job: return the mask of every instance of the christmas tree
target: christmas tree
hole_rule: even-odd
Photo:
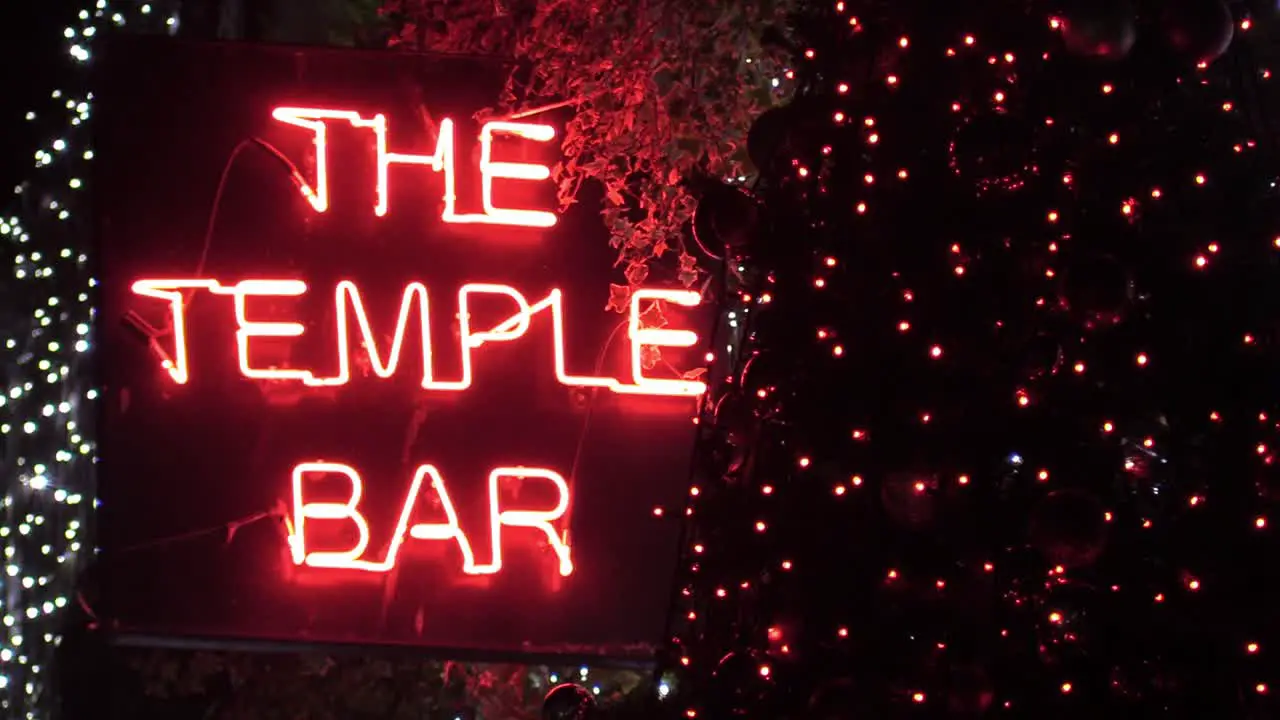
[[[736,370],[723,381],[705,421],[704,477],[690,497],[691,529],[674,662],[703,680],[688,702],[688,717],[974,717],[1005,710],[1026,717],[1133,716],[1274,717],[1277,567],[1274,521],[1280,237],[1272,142],[1262,122],[1271,72],[1257,62],[1247,10],[1208,0],[1155,3],[1007,2],[975,4],[834,1],[814,4],[795,24],[797,97],[756,121],[750,145],[761,178],[750,194],[709,193],[698,211],[705,247],[726,248],[743,331]]]
[[[805,9],[785,32],[766,34],[783,3],[740,3],[732,28],[752,46],[741,61],[763,62],[772,41],[795,56],[773,93],[795,95],[786,107],[760,115],[749,138],[755,169],[703,194],[692,225],[725,315],[714,388],[705,406],[682,580],[675,594],[672,650],[659,670],[681,670],[673,699],[648,708],[652,716],[723,717],[1078,716],[1086,712],[1201,717],[1271,717],[1276,676],[1274,495],[1276,291],[1270,288],[1280,250],[1280,220],[1273,209],[1275,148],[1267,126],[1269,72],[1256,39],[1270,18],[1218,0],[1010,2],[956,8],[928,2],[823,1]],[[54,94],[48,144],[35,156],[42,173],[22,189],[22,217],[4,221],[15,281],[7,302],[3,433],[10,490],[4,508],[7,589],[0,683],[6,713],[22,718],[52,707],[48,665],[70,607],[92,520],[93,382],[84,364],[93,300],[79,199],[93,152],[82,136],[93,98],[70,85]],[[732,143],[707,155],[678,143],[679,156],[654,155],[640,194],[671,201],[636,220],[617,202],[612,224],[628,267],[643,268],[653,236],[684,224],[692,185],[664,195],[664,180],[738,167]],[[681,55],[697,78],[655,84],[670,116],[728,135],[748,104],[723,91],[723,65]],[[173,29],[178,17],[157,5],[98,1],[67,30],[70,58],[83,64],[94,33],[128,22]],[[578,717],[592,695],[569,687],[549,697],[545,717]],[[539,103],[575,102],[574,64],[570,68]],[[481,2],[500,26],[525,4]],[[225,713],[269,704],[242,691]],[[711,113],[698,76],[732,112]],[[634,183],[609,166],[587,180]],[[626,68],[640,77],[651,70],[639,55]],[[533,43],[544,60],[565,45]]]

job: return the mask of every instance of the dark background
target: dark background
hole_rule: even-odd
[[[489,655],[601,655],[648,658],[661,638],[674,566],[680,512],[655,519],[652,507],[679,508],[687,486],[693,401],[600,394],[595,401],[555,381],[546,312],[520,341],[486,346],[475,354],[475,386],[463,393],[423,393],[410,332],[402,369],[394,380],[356,380],[337,390],[282,389],[238,376],[230,301],[206,295],[194,299],[187,316],[192,381],[177,388],[120,318],[131,308],[163,326],[167,305],[129,294],[133,279],[195,275],[208,213],[224,163],[238,142],[257,134],[303,165],[310,152],[310,133],[270,120],[271,107],[288,104],[387,112],[391,151],[430,152],[414,103],[420,97],[437,117],[458,120],[459,211],[476,209],[475,124],[465,120],[496,95],[502,68],[468,60],[438,61],[396,54],[184,44],[162,39],[128,39],[100,50],[96,199],[103,296],[98,345],[107,393],[100,435],[101,532],[104,614],[124,634],[321,643],[404,643]],[[257,365],[290,364],[328,374],[334,366],[333,287],[340,278],[358,281],[375,328],[388,333],[406,281],[422,280],[431,294],[437,378],[457,378],[457,348],[448,330],[460,283],[479,280],[512,284],[534,302],[555,285],[564,290],[568,371],[587,375],[623,315],[605,312],[614,260],[594,211],[572,212],[553,230],[445,225],[439,222],[441,178],[423,168],[392,169],[391,213],[379,220],[372,213],[372,155],[367,135],[331,130],[331,211],[314,215],[273,157],[252,147],[231,167],[203,273],[227,282],[254,277],[304,278],[312,290],[297,307],[254,301],[262,319],[297,319],[307,323],[306,337],[274,348],[264,341]],[[407,540],[395,571],[385,574],[295,568],[287,556],[282,523],[272,519],[238,527],[235,522],[290,504],[289,471],[295,463],[320,459],[350,463],[366,481],[362,509],[373,531],[367,558],[380,561],[416,464],[439,466],[479,562],[489,559],[486,479],[492,467],[521,464],[554,468],[574,486],[571,528],[576,572],[556,580],[552,553],[536,548],[536,530],[504,531],[504,572],[488,579],[463,577],[454,544]],[[473,309],[474,326],[488,328],[510,314],[509,302],[493,299]],[[603,373],[626,378],[625,328],[604,356]],[[531,481],[523,491],[521,506],[537,509],[554,500]],[[555,199],[513,199],[498,188],[499,205],[549,207]],[[701,351],[667,353],[676,366],[695,366]],[[494,152],[524,162],[520,145]],[[692,318],[676,318],[675,327],[697,327]],[[351,546],[333,537],[332,550]],[[331,500],[346,499],[339,484]],[[422,426],[408,433],[417,412]]]
[[[45,0],[40,2],[13,2],[5,4],[5,22],[0,23],[0,67],[6,67],[3,98],[0,102],[0,206],[9,207],[14,186],[30,177],[33,170],[33,153],[51,130],[50,123],[28,122],[23,118],[32,109],[42,116],[54,117],[49,95],[67,76],[71,60],[63,49],[62,30],[78,10],[70,0]]]

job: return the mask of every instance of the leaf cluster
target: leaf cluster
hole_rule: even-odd
[[[447,662],[418,658],[386,658],[357,655],[336,657],[324,655],[187,652],[168,650],[126,650],[130,681],[115,683],[116,701],[129,706],[136,715],[146,715],[145,708],[164,717],[249,720],[306,718],[310,720],[406,720],[470,718],[477,720],[534,720],[541,716],[542,698],[562,678],[579,678],[576,669],[555,671],[544,666]],[[628,717],[653,691],[645,675],[634,670],[594,670],[586,684],[598,689],[597,702],[614,717]],[[125,688],[136,684],[138,691],[132,699],[120,696]]]
[[[775,103],[774,81],[784,72],[782,49],[763,42],[770,29],[786,25],[797,0],[626,0],[604,3],[593,0],[385,0],[382,11],[393,27],[393,44],[417,50],[496,55],[514,61],[497,114],[515,114],[544,109],[571,109],[563,138],[561,159],[552,172],[563,209],[579,201],[585,187],[595,185],[600,193],[602,218],[630,286],[642,284],[650,272],[651,261],[673,258],[668,270],[688,287],[698,281],[696,267],[684,244],[702,182],[747,179],[754,173],[746,153],[746,135],[755,117]]]

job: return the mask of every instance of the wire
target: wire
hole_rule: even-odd
[[[719,261],[724,261],[725,257],[717,254],[713,252],[704,244],[700,238],[696,228],[696,209],[695,214],[694,227],[690,233],[695,243],[704,254],[714,260]],[[699,201],[699,207],[707,197],[705,193]]]
[[[116,553],[123,554],[163,546],[194,539],[217,533],[225,533],[228,543],[240,528],[265,519],[279,518],[282,514],[278,511],[260,511],[238,519],[212,526],[142,542],[119,549]]]
[[[585,445],[596,402],[599,396],[599,388],[592,388],[587,410],[579,434],[569,475],[569,483],[571,490],[574,483]],[[617,324],[598,353],[592,374],[599,376],[605,360],[607,352],[613,343],[621,329],[627,325],[627,320]],[[570,512],[566,510],[566,516]]]
[[[257,147],[282,164],[294,185],[300,189],[306,186],[299,169],[280,150],[263,139],[256,137],[252,137],[239,141],[224,163],[211,204],[201,244],[201,249],[195,270],[195,277],[202,277],[212,246],[216,223],[231,171],[240,154],[251,147]],[[194,290],[189,290],[184,295],[184,306],[189,302]],[[172,329],[172,317],[170,317],[162,333]]]
[[[670,583],[667,612],[664,621],[664,635],[670,648],[674,636],[676,619],[680,612],[680,581],[685,575],[686,554],[684,549],[692,532],[692,515],[686,515],[677,532],[676,551],[676,565]],[[720,279],[716,310],[716,317],[706,346],[713,349],[717,347],[723,326],[722,317],[730,297],[729,282],[732,272],[727,256],[720,259],[719,275]],[[697,434],[690,452],[686,481],[690,489],[696,485],[700,471],[699,460],[710,438],[703,424],[699,422]],[[656,685],[660,683],[664,672],[670,664],[670,657],[653,664],[652,682]],[[699,398],[698,416],[700,420],[710,405]],[[730,357],[727,364],[732,373],[736,376],[736,360]]]
[[[241,140],[231,152],[223,166],[208,215],[202,241],[201,250],[195,271],[195,277],[201,277],[203,273],[208,257],[223,195],[225,191],[230,172],[238,156],[252,144],[252,140]]]

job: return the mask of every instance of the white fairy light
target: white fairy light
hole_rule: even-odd
[[[0,593],[0,716],[33,720],[57,714],[49,682],[66,608],[74,602],[76,578],[93,546],[82,545],[85,527],[98,502],[84,502],[93,496],[92,469],[97,453],[90,423],[97,393],[84,369],[84,356],[91,348],[93,286],[88,256],[74,248],[80,240],[55,221],[71,220],[79,210],[89,160],[93,158],[84,130],[92,112],[92,94],[79,95],[61,88],[51,91],[49,109],[25,112],[26,121],[64,119],[67,125],[33,152],[35,171],[30,183],[15,187],[15,195],[46,198],[41,203],[24,205],[31,217],[0,217],[0,242],[9,244],[13,279],[26,284],[13,296],[36,298],[31,305],[8,308],[2,346],[7,386],[0,386],[0,440],[4,441],[7,483],[0,504],[0,551],[4,556],[3,577],[12,578]],[[60,30],[66,52],[81,66],[92,59],[91,44],[104,30],[135,25],[150,16],[146,29],[173,32],[177,16],[166,8],[163,28],[154,13],[166,4],[131,0],[90,0],[74,22]]]

